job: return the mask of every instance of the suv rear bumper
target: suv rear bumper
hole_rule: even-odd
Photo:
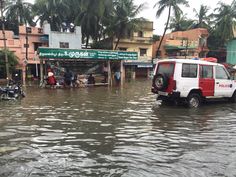
[[[168,93],[164,92],[166,94],[163,94],[163,92],[160,92],[158,94],[157,100],[166,100],[171,101],[180,100],[180,92],[176,92]]]

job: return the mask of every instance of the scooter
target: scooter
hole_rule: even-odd
[[[26,96],[24,90],[23,92],[22,87],[20,83],[18,82],[16,82],[12,80],[10,80],[7,86],[3,87],[0,87],[0,99],[3,100],[14,100],[25,97]]]

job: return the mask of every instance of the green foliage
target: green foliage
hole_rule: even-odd
[[[215,9],[215,11],[219,13],[214,14],[215,28],[215,33],[220,39],[223,43],[224,44],[228,43],[226,42],[234,38],[234,33],[233,33],[236,26],[235,20],[236,16],[235,4],[229,5],[227,5],[221,2],[221,3],[217,4],[220,6]]]
[[[213,18],[212,19],[213,22],[210,29],[209,30],[210,35],[208,38],[208,47],[210,50],[209,54],[213,56],[219,56],[220,53],[222,53],[222,50],[226,50],[227,43],[234,38],[234,31],[236,26],[235,22],[236,14],[236,5],[234,0],[233,3],[230,5],[225,4],[221,2],[218,3],[218,7],[214,10],[214,14],[213,14],[209,16]]]
[[[176,17],[180,16],[181,13],[183,13],[180,7],[180,5],[189,6],[188,3],[188,1],[184,0],[159,0],[155,5],[154,7],[157,7],[158,5],[158,11],[157,9],[156,16],[159,17],[163,13],[165,9],[168,9],[168,15],[166,25],[161,39],[158,47],[157,52],[159,52],[163,40],[167,30],[169,26],[169,23],[171,15],[171,12],[172,10],[175,16]]]
[[[153,35],[152,40],[154,42],[155,42],[160,40],[160,36],[156,35]]]
[[[145,4],[135,5],[133,0],[35,0],[34,4],[29,3],[27,0],[7,0],[4,8],[5,20],[5,26],[7,30],[12,30],[18,35],[18,26],[24,24],[35,26],[38,22],[42,26],[45,21],[49,22],[53,31],[74,31],[74,27],[77,25],[81,25],[82,31],[83,41],[85,41],[87,46],[90,41],[93,41],[96,48],[99,48],[99,41],[106,38],[118,38],[116,46],[117,48],[119,41],[119,39],[126,36],[130,33],[139,29],[141,18],[137,18],[137,15],[145,8]],[[227,5],[222,2],[219,3],[213,14],[209,14],[210,7],[201,5],[198,12],[195,8],[193,11],[196,15],[196,19],[187,19],[185,14],[182,11],[182,6],[188,6],[188,0],[157,0],[157,1],[154,7],[157,8],[156,14],[157,18],[166,10],[168,10],[168,14],[163,36],[165,35],[167,29],[171,29],[173,31],[183,31],[192,28],[197,28],[201,27],[209,29],[210,35],[208,43],[210,47],[215,48],[218,46],[225,46],[227,42],[233,38],[233,29],[235,28],[236,8],[235,1],[233,1],[231,5]]]
[[[199,13],[194,7],[193,11],[194,11],[196,15],[195,15],[197,18],[197,20],[194,20],[194,21],[191,28],[208,28],[209,30],[210,20],[210,16],[208,15],[209,7],[202,5],[200,7]]]
[[[190,29],[193,23],[193,20],[191,20],[187,19],[186,15],[184,15],[181,13],[178,14],[170,19],[169,30],[170,28],[173,32],[176,31],[184,31]]]
[[[15,68],[18,63],[18,59],[16,55],[12,52],[8,50],[7,49],[7,54],[8,58],[9,70],[11,74],[15,69]],[[0,72],[5,74],[6,69],[5,56],[5,52],[4,50],[0,50],[0,70],[3,72]]]
[[[127,36],[129,32],[134,31],[135,31],[140,27],[140,23],[144,19],[135,17],[143,10],[144,6],[144,4],[141,4],[138,6],[134,4],[133,0],[114,0],[114,10],[112,14],[109,19],[109,24],[107,27],[106,31],[109,36],[112,36],[117,38],[117,40],[116,45],[114,49],[116,50],[118,46],[120,38]]]
[[[46,20],[51,25],[51,29],[54,31],[60,31],[63,27],[63,22],[65,22],[66,21],[70,11],[68,3],[74,3],[74,1],[62,0],[36,0],[34,5],[33,8],[33,14],[38,17],[37,21],[40,20],[41,27]]]
[[[11,29],[17,34],[18,34],[18,27],[19,25],[28,24],[32,26],[35,26],[35,23],[33,22],[32,9],[32,4],[23,0],[10,0],[12,1],[7,1],[4,11],[5,12],[6,24],[6,28],[10,28]]]

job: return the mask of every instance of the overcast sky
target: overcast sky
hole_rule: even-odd
[[[140,13],[140,17],[141,16],[154,22],[154,34],[156,34],[160,35],[163,33],[164,29],[164,24],[166,23],[167,17],[167,11],[165,12],[157,19],[155,15],[157,10],[157,6],[154,10],[153,8],[154,4],[159,1],[157,0],[146,0],[146,6],[147,8]],[[219,0],[188,0],[190,7],[186,8],[187,7],[183,7],[183,12],[185,13],[187,18],[189,18],[194,19],[195,15],[193,12],[193,8],[194,8],[198,11],[200,7],[201,4],[206,5],[210,8],[210,12],[213,12],[214,8],[216,8],[219,1]],[[138,5],[143,3],[145,1],[141,0],[134,0],[135,4],[137,4]],[[223,2],[227,4],[231,4],[232,0],[221,0]]]
[[[164,26],[166,22],[167,18],[167,11],[165,12],[157,19],[155,15],[157,10],[157,6],[155,9],[153,7],[155,3],[159,1],[160,0],[145,0],[147,1],[141,0],[134,0],[135,4],[138,5],[143,3],[146,2],[146,8],[141,12],[139,16],[147,19],[154,22],[154,34],[162,35],[160,34],[162,34],[164,30]],[[195,15],[193,12],[193,8],[194,8],[198,11],[200,7],[201,4],[206,5],[210,8],[210,12],[213,12],[214,8],[216,8],[219,1],[219,0],[188,0],[190,7],[187,8],[185,7],[182,9],[188,18],[194,19]],[[221,0],[223,2],[227,4],[231,4],[232,0]],[[25,0],[32,3],[35,1],[33,0]]]

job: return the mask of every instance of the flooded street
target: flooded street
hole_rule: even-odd
[[[43,176],[52,177],[58,176],[62,177],[80,176],[149,177],[214,177],[219,176],[236,177],[236,104],[225,102],[220,102],[207,104],[198,109],[190,109],[180,106],[158,106],[155,101],[156,96],[151,93],[151,81],[139,80],[132,83],[126,83],[122,89],[116,87],[112,88],[103,87],[72,89],[39,89],[35,87],[26,88],[27,97],[20,101],[12,102],[0,101],[0,177],[39,177]]]

